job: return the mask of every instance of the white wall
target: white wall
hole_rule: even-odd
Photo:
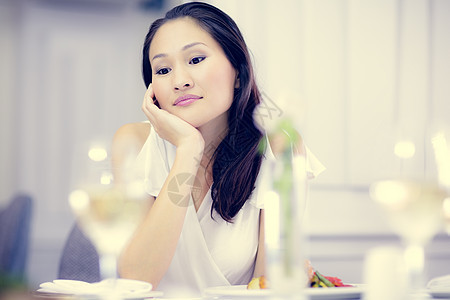
[[[0,191],[1,195],[0,200],[0,204],[4,203],[14,191],[12,173],[14,169],[14,132],[11,128],[11,124],[14,124],[14,117],[15,113],[14,106],[10,103],[15,97],[15,90],[17,73],[16,66],[17,37],[18,33],[17,8],[11,4],[4,1],[0,1],[0,71],[0,138],[1,142],[0,151],[0,178],[1,186]]]
[[[228,1],[210,1],[229,13],[241,28],[253,54],[258,78],[263,92],[283,109],[283,114],[297,116],[297,124],[309,147],[327,167],[327,171],[312,182],[309,207],[310,211],[311,257],[318,268],[351,281],[360,282],[364,253],[375,245],[398,243],[383,218],[379,209],[368,196],[368,185],[392,165],[391,137],[396,121],[421,134],[431,120],[446,118],[450,113],[450,56],[450,2],[443,0],[411,0],[407,1],[375,0],[274,1],[264,0]],[[1,102],[0,117],[0,201],[4,202],[16,191],[31,193],[35,201],[29,274],[32,285],[55,278],[60,249],[73,220],[66,199],[73,180],[71,176],[77,157],[76,149],[98,137],[111,136],[121,124],[144,119],[140,107],[144,86],[140,77],[140,54],[143,38],[149,25],[159,13],[138,11],[135,1],[18,1],[0,0],[0,98]],[[448,236],[441,234],[429,249],[430,275],[437,275],[449,269],[450,254]]]

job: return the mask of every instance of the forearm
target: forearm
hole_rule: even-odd
[[[195,176],[199,166],[199,157],[201,157],[201,147],[195,147],[191,145],[188,147],[181,147],[177,148],[177,152],[173,166],[157,198],[150,209],[148,214],[143,222],[139,227],[128,246],[124,251],[119,261],[119,272],[122,277],[144,280],[150,282],[156,287],[168,268],[173,256],[181,233],[187,209],[188,202],[179,203],[168,193],[175,192],[170,190],[169,183],[177,176],[181,174],[193,175],[192,180]],[[178,188],[177,194],[184,199],[189,199],[192,188],[192,184],[182,184],[177,186]]]
[[[260,212],[259,233],[258,246],[253,277],[259,277],[265,275],[266,275],[266,261],[265,240],[265,219],[264,212],[263,208]]]

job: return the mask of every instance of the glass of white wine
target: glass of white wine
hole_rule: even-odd
[[[70,206],[75,215],[81,229],[91,241],[95,247],[99,255],[100,274],[103,279],[111,279],[111,290],[114,289],[117,276],[117,259],[121,252],[148,211],[148,203],[142,181],[132,172],[133,168],[122,167],[113,169],[105,148],[89,149],[89,160],[84,162],[82,178],[76,188],[69,195]],[[112,293],[107,296],[112,298]]]
[[[447,196],[446,189],[442,187],[433,172],[436,168],[430,166],[430,160],[425,158],[425,148],[430,146],[403,139],[396,142],[394,152],[396,157],[387,179],[374,182],[370,188],[370,195],[382,208],[386,214],[392,230],[399,235],[405,247],[404,256],[408,274],[408,280],[409,292],[416,294],[425,287],[425,247],[443,227],[442,209],[444,200]]]
[[[438,175],[438,179],[440,186],[447,190],[447,196],[443,202],[443,215],[445,223],[445,229],[448,235],[450,235],[450,125],[445,125],[441,123],[437,129],[435,133],[432,138],[432,143],[437,167]]]
[[[450,235],[450,194],[449,192],[447,196],[444,200],[443,205],[443,212],[445,224],[445,229],[448,235]]]
[[[446,195],[445,191],[434,182],[400,179],[395,179],[375,182],[371,188],[371,195],[383,208],[387,213],[388,219],[393,230],[399,235],[406,246],[405,253],[405,260],[410,276],[410,284],[412,288],[423,287],[423,276],[425,261],[424,247],[442,227],[441,212],[443,200]]]

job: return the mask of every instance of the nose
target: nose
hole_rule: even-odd
[[[181,67],[176,70],[174,76],[174,88],[176,91],[185,90],[190,88],[193,86],[193,82],[192,78],[189,73]]]

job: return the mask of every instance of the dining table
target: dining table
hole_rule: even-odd
[[[400,299],[397,292],[390,293],[382,288],[376,289],[369,289],[367,284],[355,284],[348,287],[316,288],[304,288],[297,291],[288,293],[278,292],[272,289],[248,289],[246,285],[223,286],[211,287],[205,289],[201,295],[187,295],[170,293],[170,296],[165,296],[163,292],[156,290],[149,291],[145,293],[133,295],[129,294],[117,295],[108,294],[104,289],[102,293],[97,294],[87,291],[79,291],[70,293],[46,291],[42,288],[26,293],[17,293],[9,297],[3,298],[0,295],[0,300],[27,300],[29,299],[48,300],[131,300],[158,299],[165,300],[170,299],[174,300],[178,299],[193,300],[225,300],[248,299],[255,300],[262,299],[267,300],[271,299],[322,300],[355,299],[370,300],[419,300],[450,299],[450,287],[444,288],[426,288],[406,293]]]

